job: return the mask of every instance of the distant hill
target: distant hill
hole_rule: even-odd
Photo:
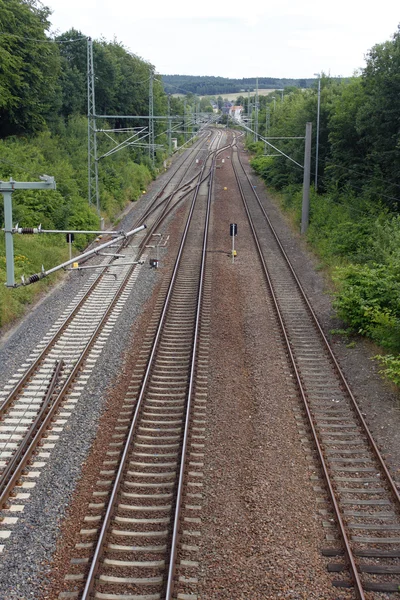
[[[256,78],[251,78],[233,79],[221,77],[205,76],[169,75],[161,75],[166,93],[191,93],[199,95],[221,95],[229,93],[236,93],[245,92],[254,90],[256,86]],[[313,79],[291,79],[264,77],[258,77],[258,87],[261,89],[277,89],[292,86],[303,88],[309,87],[315,80]]]

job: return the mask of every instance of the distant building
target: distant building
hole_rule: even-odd
[[[243,107],[240,105],[236,105],[238,106],[231,106],[229,110],[229,115],[239,121],[241,121],[241,116],[243,111]]]
[[[222,114],[226,114],[226,115],[230,114],[230,110],[233,105],[231,102],[226,101],[222,106],[221,110],[222,112]]]

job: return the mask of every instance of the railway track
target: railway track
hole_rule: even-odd
[[[146,219],[150,220],[148,231],[139,234],[139,247],[121,245],[115,253],[123,251],[128,263],[118,265],[118,261],[105,257],[72,305],[60,318],[46,335],[28,360],[17,372],[0,393],[2,400],[0,412],[0,509],[6,508],[16,484],[25,487],[34,487],[34,482],[23,483],[21,477],[36,455],[44,435],[48,436],[45,450],[49,450],[54,446],[90,375],[91,369],[102,349],[116,319],[137,278],[138,270],[136,263],[146,257],[146,247],[152,235],[161,222],[186,195],[201,175],[199,169],[192,176],[189,169],[195,165],[196,157],[210,153],[203,139],[177,168],[137,224],[135,229]],[[62,367],[54,378],[55,365],[62,362]],[[7,540],[12,531],[4,531],[2,537]],[[48,458],[49,453],[42,450],[41,458]],[[44,466],[43,459],[34,464]]]
[[[201,321],[206,262],[206,255],[215,153],[211,152],[203,166],[202,173],[195,191],[170,281],[143,344],[141,358],[133,374],[117,425],[93,497],[77,549],[79,553],[67,578],[75,589],[60,594],[59,598],[96,598],[106,600],[136,599],[148,600],[171,599],[177,588],[175,572],[187,452],[190,446],[191,469],[195,471],[201,457],[198,441],[190,441],[192,404],[197,388],[202,389],[202,380],[198,383]],[[195,506],[201,495],[196,481],[189,490],[190,503]],[[195,432],[202,421],[197,418],[194,427]]]
[[[276,311],[297,385],[303,404],[308,428],[316,450],[324,479],[324,488],[320,490],[328,504],[324,525],[338,539],[322,552],[333,560],[328,563],[328,570],[336,574],[332,584],[339,588],[352,588],[356,597],[361,599],[386,597],[385,593],[400,593],[400,499],[398,491],[346,380],[302,287],[235,149],[232,163],[244,205]]]

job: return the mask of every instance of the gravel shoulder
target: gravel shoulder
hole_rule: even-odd
[[[389,382],[383,380],[378,371],[378,364],[372,359],[380,350],[369,341],[357,336],[355,346],[349,348],[347,339],[329,332],[344,326],[337,318],[332,307],[332,287],[329,281],[318,269],[319,262],[317,257],[312,253],[298,232],[294,231],[261,180],[250,168],[248,155],[244,154],[243,161],[247,166],[252,182],[257,186],[257,192],[261,198],[273,224],[303,286],[324,331],[332,345],[336,357],[344,373],[378,446],[385,457],[392,476],[400,486],[400,399],[399,390]]]
[[[151,298],[159,278],[159,273],[145,265],[142,269],[133,289],[116,322],[113,333],[108,339],[85,388],[85,392],[59,437],[50,459],[42,469],[36,485],[12,529],[12,535],[5,545],[0,562],[0,598],[11,600],[54,598],[43,594],[43,582],[49,569],[48,564],[55,550],[60,527],[96,436],[101,415],[107,412],[107,390],[119,369],[127,348],[131,348],[133,335],[138,335],[139,320]],[[0,344],[0,388],[4,386],[41,340],[43,336],[72,301],[90,276],[85,270],[82,276],[75,273],[69,274],[37,303],[25,317],[11,329],[1,331]],[[127,212],[118,224],[118,229],[129,230],[172,173],[166,172],[151,184],[146,195]]]
[[[225,165],[217,171],[210,253],[213,257],[209,392],[204,470],[204,496],[199,557],[199,600],[280,599],[346,598],[346,592],[335,592],[320,551],[326,542],[311,476],[315,476],[316,468],[302,444],[297,417],[298,404],[280,334],[259,268],[254,246],[235,186],[228,150],[224,152]],[[91,496],[93,480],[103,459],[102,449],[118,413],[117,406],[134,367],[138,346],[149,321],[161,279],[161,272],[145,268],[142,272],[117,322],[114,334],[109,338],[85,391],[85,402],[80,404],[62,435],[17,525],[0,562],[0,596],[9,600],[56,599],[73,550],[77,532],[71,525],[79,514],[83,516]],[[318,262],[297,233],[293,231],[259,179],[252,172],[251,177],[326,333],[333,343],[335,353],[395,478],[400,481],[400,410],[398,392],[381,379],[371,358],[378,351],[361,338],[354,348],[348,348],[345,341],[328,333],[338,325],[332,309],[329,286],[317,268]],[[73,279],[70,275],[49,294],[11,331],[0,336],[0,385],[6,383],[85,282],[87,275]],[[238,222],[237,261],[231,264],[229,227],[230,222]],[[128,228],[147,204],[145,198],[119,223],[118,228]],[[170,224],[171,238],[177,237],[184,208]],[[147,198],[156,195],[166,174],[151,185]],[[79,481],[83,472],[89,473],[89,485]],[[49,576],[53,582],[53,588],[44,587]]]
[[[294,410],[298,403],[273,309],[269,300],[248,224],[236,186],[228,151],[223,154],[225,165],[217,171],[211,247],[213,254],[212,305],[209,388],[205,453],[205,499],[202,517],[202,540],[200,552],[199,597],[203,600],[220,599],[332,598],[331,580],[320,552],[325,537],[310,476],[314,471],[303,449]],[[238,255],[234,265],[229,255],[230,248],[229,225],[232,221],[238,224],[236,244]]]

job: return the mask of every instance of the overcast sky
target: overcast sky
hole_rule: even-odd
[[[54,31],[61,33],[73,27],[94,38],[104,37],[110,41],[115,37],[128,49],[155,65],[157,72],[164,74],[217,75],[235,78],[265,76],[297,78],[310,77],[321,71],[336,76],[349,76],[365,64],[364,58],[369,48],[390,38],[400,22],[400,0],[334,0],[275,0],[271,2],[264,0],[219,2],[215,0],[186,1],[172,0],[42,0],[53,12],[51,19]]]

